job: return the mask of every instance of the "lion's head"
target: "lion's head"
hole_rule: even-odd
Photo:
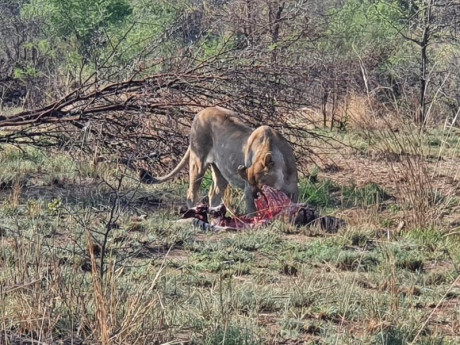
[[[253,190],[254,197],[256,197],[258,192],[260,192],[260,188],[264,185],[274,186],[278,184],[279,180],[279,173],[275,167],[276,163],[273,159],[271,152],[267,152],[262,158],[255,161],[250,167],[246,167],[241,164],[238,168],[238,172],[241,177],[242,178],[249,183]]]

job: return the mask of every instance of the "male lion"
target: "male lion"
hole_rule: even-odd
[[[190,183],[187,195],[187,203],[190,208],[198,202],[198,191],[203,177],[208,166],[211,166],[213,183],[209,193],[209,203],[211,207],[220,205],[228,183],[245,191],[246,210],[249,214],[255,212],[254,198],[262,185],[266,184],[282,191],[294,201],[298,199],[298,178],[295,159],[292,148],[282,136],[273,129],[267,126],[262,126],[254,130],[243,123],[234,112],[220,107],[210,107],[199,112],[195,117],[192,123],[190,137],[190,143],[185,155],[176,167],[169,174],[159,177],[153,177],[149,172],[143,171],[140,177],[143,183],[154,183],[163,182],[173,177],[189,162],[190,176]]]

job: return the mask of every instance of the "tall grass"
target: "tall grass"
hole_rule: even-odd
[[[455,124],[456,119],[447,120],[442,126],[420,128],[412,123],[410,114],[406,114],[397,106],[391,109],[382,106],[373,95],[369,95],[367,99],[353,105],[346,110],[351,123],[350,131],[358,134],[362,141],[360,151],[372,158],[386,162],[386,172],[391,179],[395,189],[398,201],[404,208],[406,223],[411,227],[428,227],[432,225],[437,225],[445,214],[444,210],[458,203],[457,191],[459,186],[458,178],[460,171],[458,160],[460,153],[460,142],[459,131]],[[450,185],[441,183],[445,178],[453,178]]]

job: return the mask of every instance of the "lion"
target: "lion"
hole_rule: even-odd
[[[190,136],[190,143],[185,154],[179,163],[169,174],[159,177],[155,177],[147,171],[141,171],[140,178],[143,183],[159,183],[170,179],[180,172],[188,162],[189,166],[189,188],[187,194],[187,205],[191,207],[197,205],[200,185],[207,168],[211,168],[213,182],[209,192],[209,203],[212,208],[221,205],[225,190],[229,184],[244,191],[246,207],[246,211],[250,214],[256,212],[254,201],[261,186],[265,184],[283,191],[292,200],[296,203],[298,196],[298,177],[295,158],[292,148],[284,138],[270,126],[261,126],[254,130],[241,121],[233,111],[219,107],[209,107],[199,112],[192,121]]]

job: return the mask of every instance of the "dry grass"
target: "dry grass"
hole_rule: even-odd
[[[414,227],[440,224],[446,216],[452,221],[450,215],[459,211],[460,181],[460,149],[459,130],[447,122],[441,127],[421,130],[413,125],[411,121],[406,121],[407,117],[384,108],[370,97],[350,97],[345,104],[339,107],[342,116],[335,118],[344,122],[348,130],[335,136],[347,145],[335,148],[334,152],[325,153],[320,150],[315,150],[320,159],[317,163],[320,177],[329,178],[343,185],[352,182],[358,186],[374,183],[384,186],[397,198],[397,203],[403,206],[405,212],[404,221]],[[319,133],[323,133],[322,129],[318,128]]]
[[[178,223],[175,209],[185,194],[183,183],[149,186],[141,185],[124,169],[106,164],[94,166],[82,157],[69,157],[66,153],[6,150],[0,153],[0,249],[0,344],[143,344],[179,343],[196,344],[406,344],[455,344],[459,342],[460,308],[460,269],[458,139],[448,129],[414,133],[401,125],[397,133],[379,125],[371,130],[353,129],[328,134],[354,147],[344,147],[325,157],[301,184],[302,198],[318,207],[323,214],[331,214],[345,219],[349,225],[334,235],[314,228],[292,228],[278,222],[264,229],[234,233],[203,233],[186,223]],[[226,201],[236,213],[243,203],[240,191],[227,191]],[[359,102],[347,106],[358,112]]]

